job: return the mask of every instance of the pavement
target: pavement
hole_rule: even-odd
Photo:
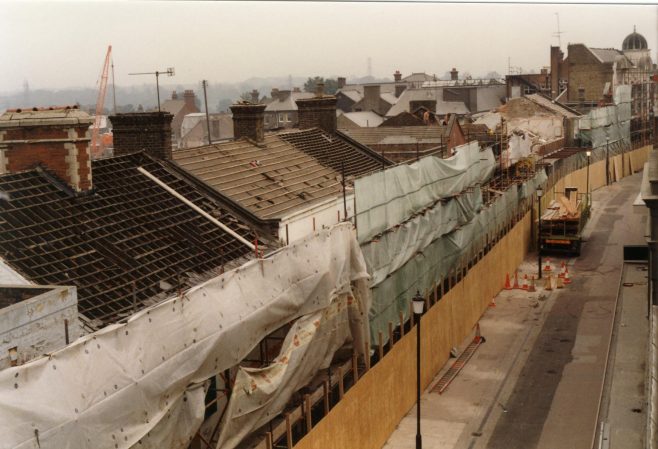
[[[642,405],[646,348],[646,272],[623,265],[623,245],[645,244],[646,211],[633,213],[632,203],[639,191],[642,173],[638,173],[593,193],[592,216],[586,228],[581,256],[577,258],[551,258],[557,269],[563,260],[568,266],[573,282],[564,288],[531,293],[521,290],[502,291],[496,298],[496,307],[488,309],[480,320],[481,333],[487,339],[442,395],[431,390],[454,360],[449,360],[421,398],[421,431],[424,448],[440,449],[592,449],[602,428],[611,447],[641,448],[643,409]],[[415,448],[415,404],[384,445],[384,449]],[[520,275],[537,273],[536,253],[529,255],[519,268]],[[622,272],[631,279],[632,287],[620,287]],[[460,352],[470,343],[472,335],[459,345]]]

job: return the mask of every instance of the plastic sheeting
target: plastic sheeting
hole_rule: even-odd
[[[400,312],[407,319],[409,312],[409,302],[416,290],[427,291],[475,252],[484,246],[487,240],[502,229],[519,212],[519,207],[533,195],[538,185],[543,185],[547,179],[545,171],[541,170],[527,182],[512,186],[485,208],[481,206],[481,197],[475,193],[471,196],[472,207],[470,213],[441,204],[438,212],[430,211],[383,235],[379,242],[373,242],[362,246],[367,265],[372,275],[373,297],[370,315],[371,341],[377,341],[380,331],[384,342],[388,341],[388,322],[398,323]],[[459,198],[468,198],[466,194]]]
[[[100,448],[128,448],[139,443],[143,448],[186,447],[202,420],[204,409],[204,383],[212,376],[239,363],[266,335],[293,320],[304,317],[292,327],[299,333],[322,317],[311,341],[324,338],[337,340],[327,348],[332,349],[349,334],[357,348],[363,348],[367,333],[366,312],[370,304],[366,266],[350,224],[341,224],[288,246],[266,260],[255,260],[191,289],[181,297],[172,298],[134,315],[127,323],[110,326],[80,339],[64,349],[25,365],[0,371],[0,433],[3,447],[20,448],[48,447],[61,449]],[[264,413],[275,413],[290,391],[276,382],[285,381],[294,384],[304,381],[312,370],[325,363],[329,353],[324,353],[308,368],[303,366],[309,358],[291,353],[283,375],[273,377],[272,390],[278,390]],[[349,331],[346,331],[345,313],[330,317],[336,308],[342,308],[348,305]],[[258,383],[250,397],[255,399],[264,387]],[[258,418],[249,418],[248,423],[259,423]],[[338,337],[325,335],[337,331]],[[290,338],[295,346],[294,331]],[[254,405],[245,401],[245,407]]]
[[[585,141],[590,142],[594,148],[605,146],[608,143],[620,148],[622,147],[626,148],[630,147],[631,93],[631,85],[616,86],[613,97],[614,105],[592,109],[588,114],[579,120],[580,135]]]
[[[355,189],[358,240],[364,242],[386,230],[403,222],[422,209],[431,205],[437,200],[457,195],[468,188],[486,181],[480,177],[492,172],[490,162],[494,158],[487,155],[481,158],[478,144],[474,141],[456,148],[456,154],[448,159],[443,159],[432,156],[426,157],[412,164],[396,166],[356,180]]]
[[[524,133],[521,135],[514,133],[509,136],[508,149],[503,151],[503,159],[505,168],[509,168],[520,160],[529,156],[532,152],[532,138]]]

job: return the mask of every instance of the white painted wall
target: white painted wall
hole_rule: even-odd
[[[305,209],[300,210],[283,218],[279,224],[278,236],[280,241],[284,244],[290,243],[306,236],[316,230],[333,225],[344,219],[344,208],[343,197],[342,195],[311,206]],[[350,191],[346,196],[348,220],[354,218],[354,194]]]
[[[69,338],[71,343],[80,336],[80,325],[78,320],[77,297],[76,287],[70,286],[35,286],[31,287],[14,286],[25,290],[47,288],[48,291],[34,296],[30,298],[0,309],[0,370],[10,366],[9,350],[17,347],[18,364],[20,365],[40,356],[57,350],[65,346],[65,319],[68,320]]]

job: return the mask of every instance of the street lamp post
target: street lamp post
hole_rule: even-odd
[[[416,449],[422,449],[422,441],[420,425],[421,413],[420,405],[421,395],[421,380],[420,372],[421,354],[420,350],[421,340],[421,319],[425,302],[419,291],[416,294],[412,299],[414,316],[417,327],[416,331],[417,335],[417,374],[416,378],[417,384],[417,422],[416,445]]]
[[[587,203],[588,207],[591,207],[590,188],[589,176],[590,170],[591,150],[587,150],[586,152],[587,160],[587,170],[586,181]]]
[[[536,189],[537,196],[538,208],[538,236],[537,240],[538,264],[538,279],[542,279],[542,269],[541,246],[541,199],[543,195],[543,190],[541,186]]]
[[[610,185],[609,178],[609,173],[610,175],[609,168],[609,137],[606,137],[606,186]]]

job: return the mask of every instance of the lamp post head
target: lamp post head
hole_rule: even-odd
[[[586,153],[586,155],[588,158],[591,157],[591,150],[587,150]]]
[[[543,195],[543,189],[542,187],[538,187],[536,190],[537,195],[540,199]]]
[[[412,298],[413,310],[415,315],[419,315],[423,313],[424,307],[425,302],[423,296],[422,297],[418,289],[416,295]]]

